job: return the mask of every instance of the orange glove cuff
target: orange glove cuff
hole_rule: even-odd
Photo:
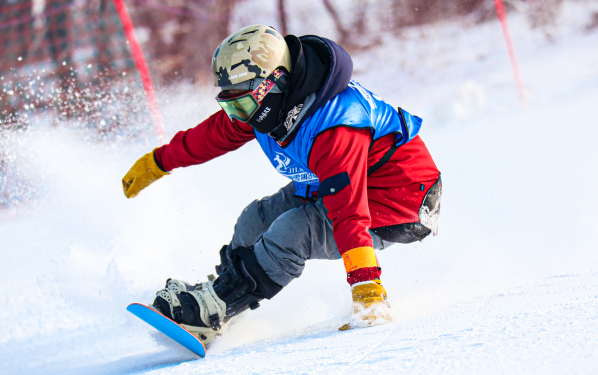
[[[360,268],[379,267],[379,264],[376,255],[375,250],[371,247],[358,247],[345,252],[342,256],[344,263],[347,274]]]

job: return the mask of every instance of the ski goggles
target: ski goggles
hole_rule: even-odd
[[[229,95],[225,95],[221,92],[216,96],[216,100],[231,120],[236,119],[245,122],[251,118],[256,113],[264,98],[275,86],[275,82],[283,75],[284,71],[281,69],[276,69],[252,91],[244,92],[240,94]]]

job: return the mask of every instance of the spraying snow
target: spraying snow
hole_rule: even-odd
[[[207,164],[176,171],[132,200],[125,200],[119,181],[133,162],[157,144],[154,139],[95,143],[82,141],[76,130],[49,129],[41,125],[7,143],[21,157],[21,170],[37,190],[19,210],[5,210],[0,218],[1,262],[0,358],[4,373],[179,373],[266,372],[281,373],[390,371],[407,370],[417,373],[560,373],[570,370],[585,374],[598,370],[596,318],[598,310],[597,198],[596,194],[598,159],[596,120],[590,111],[598,101],[598,32],[582,33],[579,26],[589,22],[587,8],[568,5],[554,45],[537,40],[520,19],[511,23],[530,105],[520,109],[507,58],[495,21],[468,29],[449,24],[434,26],[424,48],[416,37],[408,37],[401,46],[409,57],[395,69],[413,72],[405,76],[387,67],[380,71],[366,71],[367,57],[355,56],[358,81],[392,103],[398,103],[425,119],[421,134],[443,173],[444,193],[438,237],[381,251],[382,279],[390,297],[394,322],[389,325],[340,333],[335,330],[348,320],[350,297],[342,262],[310,261],[304,274],[258,310],[250,312],[208,350],[206,359],[169,366],[196,357],[157,334],[124,310],[129,302],[149,303],[168,277],[197,282],[214,272],[220,246],[229,242],[237,215],[252,200],[272,193],[288,182],[271,168],[255,141]],[[194,125],[218,109],[213,91],[181,87],[179,92],[161,94],[170,101],[163,107],[168,136]],[[392,44],[384,44],[368,55],[375,60]],[[453,50],[445,51],[442,43],[451,43]]]

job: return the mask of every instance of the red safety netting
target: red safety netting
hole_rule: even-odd
[[[53,110],[58,115],[58,119],[78,119],[87,122],[86,126],[103,126],[109,127],[119,126],[119,119],[107,115],[106,107],[117,101],[126,101],[141,85],[123,27],[112,0],[91,0],[85,1],[63,0],[38,1],[25,0],[0,3],[0,88],[0,126],[22,122],[42,110]],[[93,125],[91,120],[99,120]]]

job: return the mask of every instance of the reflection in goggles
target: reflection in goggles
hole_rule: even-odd
[[[218,102],[229,117],[236,118],[241,121],[246,121],[258,110],[259,105],[255,98],[249,93],[240,97],[226,100],[218,99]]]
[[[241,121],[245,122],[251,118],[257,111],[263,99],[271,89],[275,86],[275,82],[283,75],[283,69],[277,69],[267,78],[254,90],[236,97],[232,97],[221,93],[216,97],[217,101],[231,120],[235,118]]]

